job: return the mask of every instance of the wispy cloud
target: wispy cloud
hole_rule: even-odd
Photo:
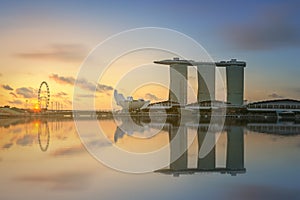
[[[13,88],[8,85],[1,85],[2,88],[6,90],[13,91]]]
[[[77,86],[83,89],[90,91],[95,91],[96,89],[96,91],[101,93],[105,93],[109,91],[111,91],[114,89],[110,86],[105,85],[101,84],[96,83],[98,84],[96,84],[89,82],[85,79],[78,79],[76,83]]]
[[[97,92],[104,93],[110,91],[114,90],[113,89],[111,86],[100,84],[99,83],[95,84],[90,82],[85,79],[81,78],[76,80],[75,78],[70,76],[69,77],[61,76],[57,75],[59,74],[53,74],[49,76],[49,78],[60,84],[73,85],[75,84],[75,80],[77,84],[76,85],[82,89],[90,91],[94,91],[96,90]]]
[[[22,88],[17,88],[16,91],[17,94],[25,98],[36,98],[37,96],[37,90],[33,88],[29,87],[20,87]]]
[[[81,98],[93,98],[98,97],[96,95],[84,94],[80,94],[76,95],[76,97]]]
[[[145,99],[156,101],[160,100],[162,99],[153,94],[149,93],[148,93],[146,94],[145,95]]]
[[[273,94],[268,95],[268,97],[273,98],[284,98],[284,96],[282,96],[276,93],[271,93]]]
[[[60,84],[65,84],[74,85],[75,82],[75,78],[70,76],[69,77],[61,76],[57,75],[59,74],[53,74],[49,76],[49,78]]]
[[[300,46],[300,30],[299,26],[295,24],[294,19],[297,19],[298,14],[298,10],[299,4],[295,5],[292,3],[285,3],[275,4],[260,11],[257,16],[251,19],[252,20],[242,24],[235,24],[231,26],[227,26],[222,29],[226,30],[222,32],[222,36],[227,40],[232,43],[237,47],[241,49],[251,50],[272,49],[279,48],[287,46],[298,47]]]
[[[46,60],[44,59],[61,61],[72,62],[77,62],[82,61],[87,54],[87,50],[85,46],[84,45],[76,44],[55,44],[50,46],[47,50],[40,50],[29,52],[24,52],[15,54],[15,56],[22,58],[29,59],[41,59]]]
[[[20,105],[24,103],[20,100],[14,100],[12,101],[8,101],[8,103],[16,105]]]
[[[113,87],[101,84],[97,84],[97,91],[100,92],[112,91],[113,89]]]
[[[9,94],[16,98],[18,98],[16,94],[12,92],[9,93]]]
[[[64,92],[58,92],[58,93],[51,95],[54,97],[60,98],[63,97],[67,96],[68,94]]]

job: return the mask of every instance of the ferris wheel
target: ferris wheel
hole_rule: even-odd
[[[38,92],[38,102],[40,109],[42,109],[47,110],[49,105],[50,99],[50,92],[49,87],[47,83],[48,82],[43,81],[40,85]]]

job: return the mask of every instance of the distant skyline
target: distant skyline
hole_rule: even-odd
[[[72,108],[73,85],[81,64],[90,51],[98,44],[110,36],[129,29],[141,27],[160,27],[172,29],[186,34],[201,44],[216,61],[234,58],[248,62],[245,71],[245,100],[252,101],[279,98],[285,98],[300,99],[300,70],[298,58],[300,51],[300,1],[295,1],[264,0],[259,2],[230,0],[225,2],[221,1],[153,1],[149,2],[139,1],[73,1],[9,1],[1,2],[0,13],[0,28],[1,32],[0,41],[0,106],[8,105],[24,108],[27,100],[29,106],[34,106],[37,102],[37,91],[42,81],[47,81],[49,85],[51,94],[51,101],[60,102],[68,109]],[[145,87],[136,92],[135,98],[143,98],[155,101],[165,99],[167,95],[167,90],[163,88]],[[102,109],[109,109],[114,80],[105,79],[98,86],[97,98],[102,98],[107,103],[97,106]],[[83,93],[88,90],[91,83],[87,80],[82,80],[82,98],[94,98]],[[115,64],[114,69],[121,73],[128,67],[125,60]]]

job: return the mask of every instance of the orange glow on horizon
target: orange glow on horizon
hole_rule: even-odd
[[[33,109],[34,112],[40,112],[41,110],[39,104],[35,104],[34,108]]]

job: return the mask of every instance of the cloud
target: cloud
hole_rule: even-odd
[[[7,102],[11,104],[20,105],[24,103],[20,100],[15,100],[11,101],[9,101]]]
[[[57,74],[53,74],[49,76],[49,78],[60,84],[65,84],[74,85],[75,81],[75,78],[71,77],[68,77],[60,76]]]
[[[110,91],[111,91],[114,89],[110,86],[109,86],[101,84],[94,84],[90,82],[89,82],[85,79],[78,79],[77,82],[77,86],[83,89],[90,91],[94,91],[96,90],[97,92],[104,93]]]
[[[146,94],[145,95],[145,99],[147,99],[155,101],[161,100],[162,99],[153,94],[149,93],[148,93]]]
[[[81,98],[93,98],[97,97],[97,96],[89,94],[80,94],[76,95],[76,97]]]
[[[12,91],[14,89],[8,85],[1,85],[2,88],[6,90]]]
[[[51,154],[53,156],[67,156],[80,154],[86,152],[83,146],[81,145],[79,146],[75,146],[67,148],[62,148],[58,149]]]
[[[97,91],[100,92],[112,91],[113,89],[113,87],[101,84],[97,84]]]
[[[45,185],[51,189],[54,190],[78,190],[86,188],[88,185],[88,181],[91,176],[91,172],[89,171],[83,172],[78,171],[74,172],[67,172],[52,174],[41,174],[35,175],[21,176],[16,178],[17,181],[36,183]]]
[[[90,91],[95,91],[96,89],[96,84],[94,84],[90,82],[89,82],[85,79],[78,79],[77,82],[77,86],[83,89]]]
[[[12,92],[9,93],[9,94],[16,98],[18,98],[16,94]]]
[[[284,96],[282,96],[276,93],[271,93],[273,94],[268,95],[268,97],[273,98],[284,98]]]
[[[25,98],[36,98],[37,96],[37,90],[30,87],[20,87],[22,88],[17,88],[16,91],[17,94],[20,95]]]
[[[96,90],[97,92],[104,93],[110,91],[111,91],[114,89],[110,86],[109,86],[101,84],[95,84],[90,82],[85,79],[81,78],[82,79],[77,79],[77,86],[82,89],[90,91],[94,91]],[[73,85],[74,85],[76,80],[75,78],[70,76],[68,77],[60,76],[57,74],[53,74],[49,76],[49,78],[60,84]]]
[[[28,146],[32,145],[36,137],[35,137],[32,135],[27,135],[23,136],[24,137],[18,139],[16,142],[16,144],[23,146]]]
[[[14,144],[12,143],[7,143],[8,144],[4,144],[2,147],[2,149],[8,149]]]
[[[4,74],[0,73],[0,77],[4,76],[2,75]]]
[[[51,96],[59,98],[67,96],[68,94],[64,92],[59,92]]]
[[[87,50],[85,46],[84,45],[76,44],[55,44],[50,46],[47,50],[42,50],[30,52],[24,52],[15,54],[15,56],[26,59],[41,59],[46,60],[44,59],[50,60],[54,60],[68,62],[77,62],[82,61],[87,54]]]
[[[300,29],[298,25],[293,20],[299,18],[297,9],[300,5],[293,5],[293,3],[280,3],[268,7],[260,11],[257,16],[251,19],[252,20],[242,24],[235,24],[231,26],[227,26],[223,28],[222,34],[225,38],[227,40],[232,43],[238,48],[248,50],[255,50],[274,49],[288,46],[291,47],[300,47]]]

